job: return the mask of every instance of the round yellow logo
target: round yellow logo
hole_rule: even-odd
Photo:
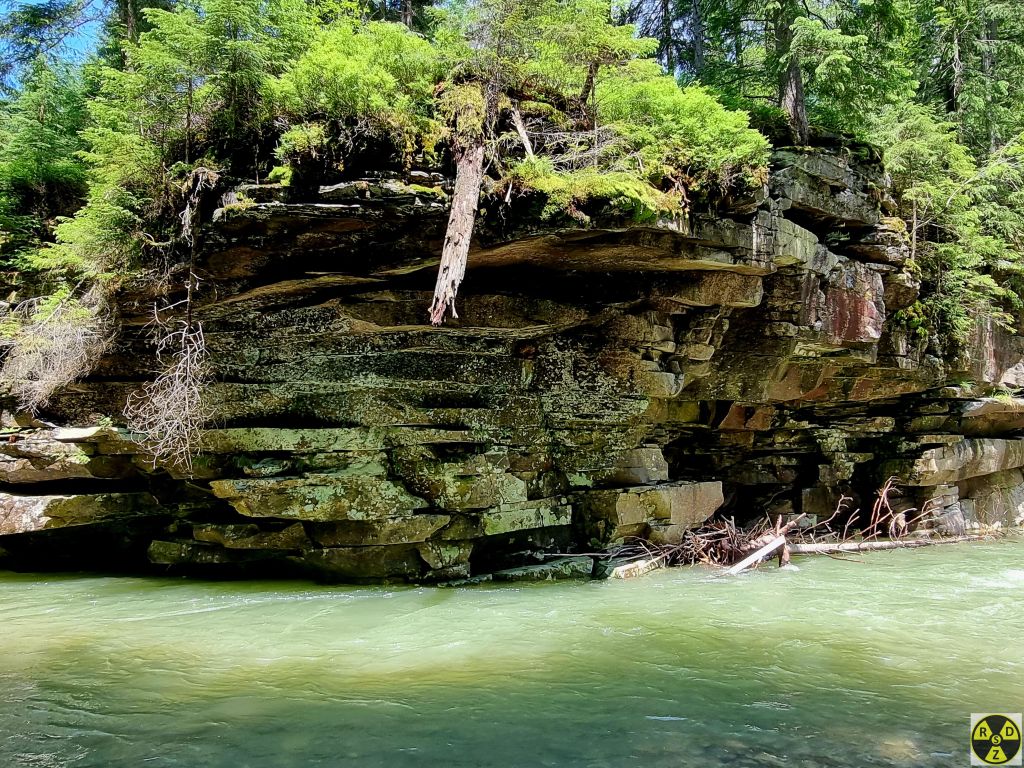
[[[1021,750],[1021,731],[1009,716],[994,714],[985,716],[978,721],[971,734],[971,747],[976,758],[986,765],[1005,765],[1014,759]]]

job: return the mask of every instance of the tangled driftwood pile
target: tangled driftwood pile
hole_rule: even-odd
[[[716,520],[698,529],[685,532],[679,544],[657,544],[641,539],[631,539],[612,552],[614,558],[621,559],[646,559],[663,558],[665,566],[700,564],[730,566],[740,562],[782,538],[782,542],[764,554],[781,548],[780,563],[788,562],[788,553],[785,541],[802,519],[802,515],[785,524],[779,519],[772,525],[766,520],[747,528],[738,527],[732,519]]]
[[[732,573],[754,566],[768,556],[777,555],[780,566],[788,563],[791,553],[832,555],[839,553],[921,546],[942,541],[952,542],[980,538],[976,536],[907,538],[917,525],[933,511],[927,503],[919,513],[917,509],[894,509],[890,499],[898,478],[890,477],[877,492],[870,516],[864,519],[859,509],[850,511],[851,498],[842,495],[831,518],[812,525],[800,525],[806,518],[801,514],[784,523],[781,515],[773,521],[768,517],[746,528],[738,527],[733,518],[715,520],[698,529],[685,532],[678,544],[657,544],[641,539],[630,539],[611,553],[616,560],[656,562],[666,566],[700,564],[729,567]]]

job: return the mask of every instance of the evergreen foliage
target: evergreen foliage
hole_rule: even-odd
[[[39,56],[28,71],[19,94],[0,115],[0,259],[10,267],[16,255],[47,237],[47,226],[56,216],[72,214],[86,191],[86,168],[77,153],[84,147],[78,132],[85,126],[86,112],[83,88],[79,78],[66,68],[53,66]]]
[[[441,75],[439,58],[433,45],[398,24],[383,22],[361,23],[357,17],[344,15],[314,33],[310,44],[272,85],[279,116],[292,124],[279,140],[275,153],[280,161],[300,168],[305,162],[315,172],[331,161],[338,171],[344,168],[343,154],[353,155],[370,140],[384,142],[405,161],[437,131],[431,113],[435,86]]]
[[[912,256],[927,282],[925,300],[905,314],[912,327],[930,333],[929,339],[938,354],[948,357],[969,341],[979,316],[989,316],[1010,328],[1016,324],[1010,311],[1020,307],[1019,291],[1024,237],[1024,135],[979,163],[956,137],[956,124],[942,121],[931,108],[910,104],[880,112],[875,118],[872,137],[886,149],[887,167],[892,175],[902,218],[907,222],[912,242]]]

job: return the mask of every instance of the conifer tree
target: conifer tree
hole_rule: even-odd
[[[77,154],[83,146],[78,134],[86,119],[85,98],[81,81],[67,68],[49,64],[41,55],[34,60],[15,99],[0,114],[0,255],[6,256],[46,237],[46,223],[58,216],[71,215],[78,206],[85,191],[86,173],[84,165]]]

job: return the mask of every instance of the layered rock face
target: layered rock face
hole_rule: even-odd
[[[894,503],[926,513],[918,525],[951,531],[1024,522],[1024,400],[979,394],[1024,386],[1024,342],[980,324],[972,359],[956,370],[932,357],[893,318],[919,291],[899,222],[885,218],[885,174],[865,148],[776,152],[770,182],[759,194],[732,201],[716,213],[636,226],[607,215],[588,229],[547,226],[525,203],[484,213],[454,320],[437,329],[425,323],[446,217],[445,179],[423,175],[414,186],[385,178],[343,183],[298,201],[276,186],[243,187],[206,227],[199,311],[217,378],[208,395],[217,415],[190,477],[153,463],[116,423],[127,395],[152,375],[154,353],[145,327],[152,297],[125,294],[121,307],[124,330],[118,346],[90,376],[54,398],[44,422],[9,428],[0,449],[0,563],[41,569],[64,564],[190,570],[202,573],[295,573],[340,580],[443,581],[534,562],[536,553],[589,550],[632,535],[670,542],[717,511],[744,520],[772,514],[830,515],[843,494],[867,512],[875,490],[888,476],[898,477],[902,494]]]

